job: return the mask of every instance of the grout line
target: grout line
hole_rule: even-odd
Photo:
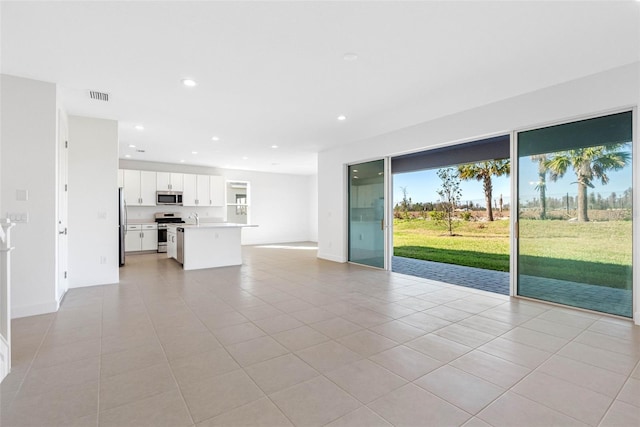
[[[628,403],[618,399],[624,388],[633,378],[632,375],[635,369],[640,369],[640,361],[638,361],[616,394],[599,420],[599,426],[605,418],[609,413],[615,403],[619,401],[624,403]],[[639,405],[631,405],[637,407]],[[640,407],[638,410],[640,411]]]
[[[28,376],[31,372],[35,361],[50,330],[57,316],[57,313],[54,313],[50,322],[42,336],[42,337],[26,370],[24,376],[16,389],[15,394],[13,398],[11,403],[7,409],[10,410],[19,394]]]
[[[155,337],[159,344],[165,359],[168,368],[178,392],[182,400],[183,405],[186,410],[192,425],[196,424],[192,414],[190,408],[187,403],[179,384],[178,383],[168,358],[163,344],[159,337],[156,326],[152,319],[150,315],[149,308],[143,291],[136,283],[136,287],[140,293],[142,303],[145,308],[145,313],[151,325],[155,334]],[[147,398],[151,397],[156,396],[163,393],[157,393],[152,396],[148,396]],[[180,298],[184,304],[184,300],[180,296]]]

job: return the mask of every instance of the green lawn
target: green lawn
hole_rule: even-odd
[[[521,220],[520,225],[520,273],[530,275],[629,289],[631,285],[631,241],[632,223],[628,221],[591,222],[585,223],[559,221]],[[413,258],[501,271],[509,271],[509,220],[499,220],[492,222],[459,222],[453,236],[449,236],[442,226],[438,226],[432,221],[420,219],[404,220],[395,219],[394,224],[394,255]]]

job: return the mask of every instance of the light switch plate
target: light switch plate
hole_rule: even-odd
[[[19,201],[28,201],[28,190],[16,190],[16,200]]]

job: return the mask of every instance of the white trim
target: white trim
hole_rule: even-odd
[[[640,278],[640,242],[640,215],[638,211],[640,210],[640,167],[640,142],[638,141],[640,124],[637,106],[632,109],[632,188],[633,192],[632,219],[632,232],[633,236],[632,241],[632,288],[633,320],[635,324],[640,326],[640,286],[639,282]]]
[[[342,222],[344,225],[344,232],[346,237],[343,241],[343,246],[342,257],[335,256],[331,256],[332,258],[339,259],[337,262],[349,262],[350,248],[350,195],[351,191],[350,186],[349,171],[350,163],[348,163],[343,165],[342,170],[342,188],[347,190],[343,192]],[[355,165],[359,163],[351,163]]]
[[[518,219],[519,215],[518,202],[518,177],[517,138],[518,132],[512,131],[510,137],[510,149],[511,175],[510,179],[511,191],[510,216],[510,252],[509,290],[509,294],[512,298],[517,296],[518,261],[518,230],[519,226]]]
[[[11,369],[11,356],[9,343],[6,341],[2,335],[0,335],[0,384],[6,376],[10,373]]]
[[[341,263],[345,263],[348,261],[342,257],[337,256],[330,254],[317,253],[317,258],[334,262]]]
[[[388,271],[392,271],[393,243],[394,206],[393,205],[393,182],[391,171],[391,157],[387,156],[384,159],[384,217],[385,224],[384,229],[384,268]]]
[[[57,312],[60,305],[60,301],[54,301],[56,300],[50,302],[18,307],[13,306],[11,309],[11,315],[12,319],[44,314],[53,313]]]

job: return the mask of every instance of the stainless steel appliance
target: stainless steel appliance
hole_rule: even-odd
[[[177,205],[182,206],[183,202],[182,200],[183,194],[179,191],[157,191],[156,196],[156,205]]]
[[[158,225],[158,246],[157,253],[167,253],[167,224],[176,223],[184,223],[179,213],[155,213],[155,221]]]
[[[124,196],[124,189],[119,187],[118,192],[119,216],[119,266],[125,266],[125,238],[127,222],[127,217],[126,204]]]
[[[180,264],[184,264],[184,228],[182,227],[177,227],[177,250],[176,259]]]

